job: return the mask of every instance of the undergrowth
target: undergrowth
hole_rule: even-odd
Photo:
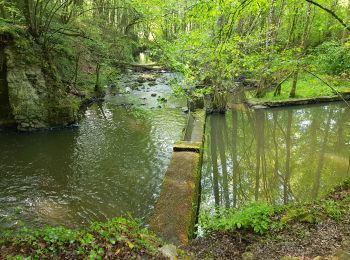
[[[290,204],[279,206],[273,206],[263,202],[253,202],[239,209],[233,208],[216,208],[215,212],[205,211],[201,212],[198,224],[205,233],[209,233],[214,231],[225,231],[246,230],[263,235],[273,230],[287,228],[292,224],[296,222],[310,224],[316,224],[328,218],[333,219],[336,221],[341,221],[343,217],[350,209],[350,192],[349,194],[350,181],[346,181],[340,186],[335,188],[333,192],[326,198],[308,204],[304,203]]]
[[[142,226],[138,220],[119,218],[114,218],[105,223],[95,222],[90,227],[82,230],[74,230],[62,227],[47,227],[37,230],[32,230],[24,227],[19,233],[15,234],[7,233],[0,241],[0,246],[3,250],[0,254],[0,258],[5,257],[5,259],[22,259],[28,256],[28,259],[57,258],[84,259],[101,259],[111,257],[117,258],[120,257],[135,257],[140,255],[153,256],[157,255],[159,246],[163,243],[157,237]]]

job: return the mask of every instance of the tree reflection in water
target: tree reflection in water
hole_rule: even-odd
[[[250,201],[259,200],[267,201],[273,204],[283,204],[293,201],[309,201],[320,197],[349,176],[350,114],[347,108],[339,103],[329,105],[248,111],[233,110],[223,115],[215,114],[208,117],[202,181],[202,207],[222,206],[227,207],[238,207]]]

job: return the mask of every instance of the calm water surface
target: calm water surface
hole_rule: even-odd
[[[202,176],[202,209],[213,209],[215,205],[227,207],[238,207],[250,201],[262,200],[274,204],[282,204],[293,201],[301,202],[313,200],[322,196],[344,180],[350,177],[350,110],[340,103],[305,107],[296,107],[250,111],[239,105],[225,115],[212,115],[208,117],[206,132],[206,139],[204,161]]]
[[[94,106],[86,112],[86,117],[77,128],[50,131],[28,134],[22,134],[14,132],[0,132],[0,227],[13,227],[21,220],[32,226],[40,226],[44,224],[78,227],[97,220],[102,220],[130,213],[132,216],[147,219],[155,203],[166,167],[170,159],[173,143],[180,138],[185,122],[185,115],[178,109],[126,109],[109,103],[102,107]]]

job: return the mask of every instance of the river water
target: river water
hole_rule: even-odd
[[[0,227],[16,227],[23,222],[30,226],[37,227],[46,224],[73,227],[80,227],[95,221],[101,221],[117,216],[130,214],[134,217],[142,218],[146,222],[153,209],[166,168],[170,160],[173,143],[181,137],[187,116],[181,111],[180,102],[158,102],[159,93],[168,99],[172,89],[166,84],[170,76],[165,73],[152,75],[156,80],[142,82],[134,90],[127,90],[126,94],[110,95],[106,98],[107,102],[101,106],[94,105],[86,111],[85,117],[78,127],[33,133],[0,132]],[[133,73],[122,76],[118,93],[141,77],[149,78],[150,74]],[[116,90],[112,87],[111,92]]]
[[[23,222],[30,226],[37,227],[47,224],[80,227],[95,221],[128,214],[143,219],[145,223],[152,212],[171,155],[173,143],[181,137],[187,116],[180,110],[186,103],[171,96],[171,89],[168,84],[175,76],[168,73],[130,73],[122,76],[118,86],[108,88],[106,102],[102,105],[94,105],[86,111],[85,117],[78,127],[33,133],[21,133],[8,131],[0,132],[0,228],[17,227]],[[293,201],[310,201],[322,196],[350,176],[350,110],[341,103],[323,105],[249,111],[243,105],[237,104],[226,115],[214,114],[207,118],[202,182],[201,210],[213,210],[215,206],[238,207],[255,200],[263,200],[273,204],[282,204]]]
[[[214,114],[208,117],[207,121],[205,150],[202,177],[202,200],[201,209],[206,210],[213,210],[215,206],[230,207],[239,207],[251,201],[261,200],[274,204],[282,204],[293,201],[298,202],[310,201],[321,197],[350,176],[350,116],[349,109],[342,103],[300,107],[294,107],[249,111],[242,105],[237,105],[225,115]]]

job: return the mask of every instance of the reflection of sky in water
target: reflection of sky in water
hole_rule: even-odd
[[[27,222],[32,226],[45,224],[75,226],[80,226],[96,220],[103,220],[116,216],[130,214],[134,216],[147,219],[156,200],[166,167],[170,159],[173,143],[180,138],[185,121],[185,115],[178,109],[144,110],[128,110],[108,104],[103,106],[103,114],[101,108],[94,106],[86,112],[86,117],[81,123],[79,128],[50,131],[31,134],[23,134],[7,132],[0,133],[0,200],[0,226],[12,225],[20,220]]]
[[[350,135],[350,113],[341,102],[324,106],[293,107],[255,111],[232,110],[224,116],[220,115],[210,115],[207,121],[205,149],[202,178],[202,209],[213,209],[215,204],[223,206],[238,207],[250,201],[259,200],[264,200],[274,204],[281,204],[292,201],[309,201],[322,196],[335,186],[350,176],[348,171],[349,161],[349,151],[348,147]]]

